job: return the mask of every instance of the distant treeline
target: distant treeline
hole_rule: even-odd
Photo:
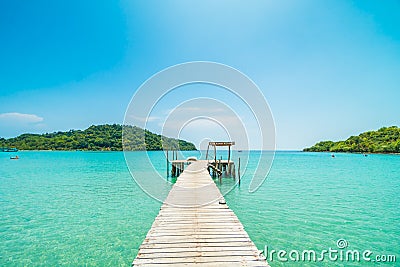
[[[390,127],[384,127],[376,131],[371,131],[365,132],[357,136],[352,136],[344,141],[332,142],[334,141],[324,141],[320,142],[309,148],[305,148],[304,151],[317,152],[348,152],[371,153],[400,153],[400,128],[396,126]]]
[[[85,130],[72,130],[65,132],[59,132],[40,134],[23,134],[17,137],[8,139],[0,138],[0,147],[14,147],[21,150],[89,150],[94,151],[101,150],[120,151],[123,149],[122,144],[122,133],[124,130],[124,150],[162,150],[163,148],[185,150],[196,150],[196,148],[192,143],[181,140],[161,136],[135,126],[124,126],[116,124],[110,125],[93,125]]]

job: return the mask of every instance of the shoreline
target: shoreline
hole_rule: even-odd
[[[400,155],[400,153],[388,152],[389,153],[381,152],[345,152],[341,151],[337,152],[331,151],[303,151],[301,152],[308,153],[328,153],[345,154],[355,154],[372,155]]]
[[[372,155],[395,155],[400,156],[400,153],[394,153],[370,152],[366,153],[362,152],[343,152],[321,151],[314,151],[292,150],[277,150],[273,151],[269,150],[246,150],[246,152],[271,152],[278,153],[276,152],[283,153],[328,153],[333,154],[331,153],[340,154],[349,154]],[[30,152],[92,152],[90,153],[97,152],[151,152],[166,151],[164,150],[132,150],[128,151],[120,150],[42,150],[38,149],[26,150],[22,150],[22,149],[15,152],[4,152],[2,153],[7,153]],[[179,150],[177,151],[187,152],[202,151],[200,150]]]
[[[127,151],[121,150],[43,150],[39,149],[25,150],[22,149],[15,152],[6,152],[4,153],[9,153],[28,152],[69,152],[142,152],[161,151],[166,151],[164,150],[131,150]],[[198,150],[177,150],[180,151],[200,151]]]

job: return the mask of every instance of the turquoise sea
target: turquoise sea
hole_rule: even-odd
[[[137,253],[138,249],[158,212],[161,204],[144,193],[131,177],[122,152],[34,152],[22,151],[17,153],[20,160],[10,160],[9,157],[16,154],[0,153],[0,266],[130,266]],[[226,197],[227,203],[240,219],[252,239],[260,250],[279,250],[292,251],[338,249],[337,240],[343,239],[347,245],[346,249],[371,251],[373,259],[377,255],[395,255],[397,262],[388,263],[332,261],[314,262],[282,262],[275,258],[269,260],[270,266],[400,266],[400,155],[383,155],[337,154],[335,158],[325,153],[277,152],[269,176],[259,190],[250,194],[247,189],[249,180],[257,165],[251,160],[260,152],[250,152],[250,161],[240,186],[236,186]],[[161,175],[166,173],[165,159],[163,152],[148,152]],[[216,182],[223,190],[234,185],[235,180],[227,178]],[[132,152],[131,157],[137,158],[139,170],[141,159],[147,152]],[[150,171],[148,179],[152,179]]]

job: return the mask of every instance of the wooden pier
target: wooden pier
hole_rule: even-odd
[[[137,256],[133,262],[132,266],[171,266],[176,267],[187,266],[269,266],[261,251],[259,251],[246,232],[243,226],[233,211],[229,209],[224,199],[207,170],[208,161],[200,160],[193,162],[181,173],[161,208],[159,213],[141,246]]]

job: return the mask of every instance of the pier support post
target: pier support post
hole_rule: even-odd
[[[229,144],[228,149],[228,165],[229,165],[231,153],[231,147]]]
[[[217,156],[216,151],[216,147],[214,144],[214,157],[215,167],[217,164]]]
[[[238,163],[238,172],[239,186],[241,182],[240,171],[240,158],[239,156]]]
[[[176,176],[176,167],[174,163],[172,163],[172,165],[171,176],[174,177]]]
[[[169,161],[168,156],[169,158],[168,153],[169,155],[168,149],[166,149],[166,157],[167,171],[167,179],[169,176]]]

